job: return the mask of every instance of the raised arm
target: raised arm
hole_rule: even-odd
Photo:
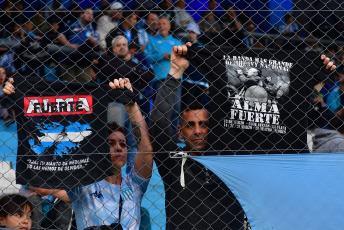
[[[173,46],[171,56],[171,68],[169,74],[175,78],[176,79],[180,79],[185,70],[187,69],[190,63],[189,62],[185,57],[188,51],[188,47],[191,47],[191,43],[189,42],[185,45],[177,46]]]
[[[159,169],[159,173],[163,176],[169,173],[170,169],[174,167],[174,161],[169,158],[168,152],[172,151],[176,151],[178,147],[173,138],[172,123],[171,119],[172,115],[172,109],[177,100],[175,96],[180,83],[181,85],[180,79],[185,69],[188,67],[189,63],[184,57],[187,52],[187,47],[191,46],[191,43],[186,46],[174,46],[171,55],[171,68],[169,74],[159,90],[155,99],[150,117],[150,132],[153,138],[153,144],[155,155],[155,161]]]
[[[125,106],[126,109],[131,122],[132,123],[134,135],[136,138],[138,146],[138,153],[136,156],[135,161],[134,168],[138,174],[140,176],[144,178],[150,178],[152,173],[153,161],[153,149],[151,143],[150,137],[148,133],[148,127],[142,115],[138,105],[136,103],[130,104]],[[109,83],[110,87],[114,89],[124,89],[124,86],[132,91],[133,90],[130,82],[128,78],[121,78],[113,80],[115,81]]]
[[[59,199],[63,200],[67,202],[70,202],[70,200],[68,196],[66,191],[61,189],[48,189],[38,188],[30,186],[29,185],[29,189],[37,193],[42,196],[50,195]]]

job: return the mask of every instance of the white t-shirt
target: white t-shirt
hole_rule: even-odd
[[[98,34],[99,38],[99,42],[102,48],[106,48],[106,42],[105,40],[106,36],[110,31],[118,26],[118,23],[113,21],[108,15],[103,15],[103,16],[99,18],[97,25]]]

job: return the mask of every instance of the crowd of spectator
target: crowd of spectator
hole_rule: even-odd
[[[71,2],[67,10],[59,0],[36,6],[35,14],[25,14],[23,1],[6,0],[1,4],[0,27],[0,35],[4,40],[20,42],[21,46],[16,50],[5,47],[0,48],[1,55],[0,66],[4,67],[8,76],[18,72],[27,75],[34,75],[61,80],[85,82],[94,81],[100,82],[103,74],[96,64],[102,50],[107,55],[112,56],[113,39],[117,36],[122,35],[128,40],[129,52],[144,66],[148,68],[152,65],[155,75],[153,80],[147,83],[149,87],[140,88],[141,97],[148,97],[154,99],[153,89],[156,91],[169,70],[168,64],[169,56],[168,50],[175,44],[189,40],[193,35],[198,37],[193,43],[200,45],[226,45],[238,48],[279,48],[288,49],[301,48],[306,50],[315,49],[319,51],[323,51],[323,46],[315,42],[305,42],[301,40],[288,40],[298,38],[330,38],[322,36],[319,30],[306,31],[304,25],[299,25],[292,14],[288,12],[284,17],[285,23],[273,29],[274,33],[284,35],[283,39],[273,41],[267,37],[263,38],[257,34],[263,32],[256,27],[260,22],[255,21],[253,17],[249,17],[245,10],[235,9],[232,5],[222,6],[215,0],[209,0],[206,5],[207,9],[200,11],[200,19],[195,22],[196,13],[185,9],[187,5],[185,0],[172,1],[164,0],[158,4],[152,1],[140,5],[139,1],[133,9],[129,9],[124,3],[117,1],[112,2],[102,1],[99,7],[81,9],[76,2]],[[48,44],[53,44],[68,47],[72,49],[70,54],[46,53]],[[335,60],[337,65],[343,55],[340,48],[333,45],[328,48],[329,55]],[[190,82],[195,82],[194,74],[186,73],[184,79]],[[186,98],[185,93],[180,90],[179,97]],[[332,15],[328,15],[325,21],[334,20]],[[204,81],[198,84],[199,77],[195,84],[205,86]],[[311,22],[319,20],[319,14]],[[175,108],[177,114],[180,109],[180,105]],[[146,102],[147,108],[151,107],[148,100]],[[340,33],[338,36],[330,39],[340,39]],[[336,27],[340,27],[341,23],[336,23]]]
[[[202,11],[200,20],[196,22],[191,11],[186,10],[186,0],[162,0],[158,5],[153,1],[145,1],[133,9],[129,9],[121,2],[102,1],[99,9],[94,8],[81,8],[75,3],[70,4],[69,8],[65,9],[60,1],[56,0],[46,5],[38,7],[32,17],[28,17],[23,10],[25,4],[21,1],[7,0],[1,4],[0,27],[0,35],[3,40],[21,44],[15,48],[0,47],[0,90],[3,86],[6,77],[18,74],[69,82],[73,81],[106,84],[120,78],[129,78],[143,117],[149,125],[149,116],[153,108],[153,127],[162,133],[156,126],[166,114],[161,110],[153,106],[153,101],[158,100],[161,104],[168,96],[165,81],[175,85],[173,91],[176,101],[173,105],[173,111],[168,119],[172,121],[172,132],[168,134],[178,143],[183,139],[188,140],[190,136],[180,134],[180,112],[193,103],[197,106],[181,114],[184,119],[192,109],[199,112],[205,121],[210,116],[203,108],[210,100],[208,94],[209,84],[204,74],[194,66],[190,65],[177,79],[182,79],[182,84],[177,85],[175,80],[169,74],[171,70],[171,52],[173,46],[179,46],[188,42],[199,47],[207,45],[232,46],[239,48],[294,49],[313,50],[326,53],[338,67],[335,84],[326,85],[313,102],[325,109],[328,116],[326,120],[338,119],[325,124],[331,129],[344,133],[340,128],[342,119],[344,102],[344,49],[334,44],[325,49],[320,43],[294,39],[307,37],[336,39],[341,35],[334,32],[325,36],[321,27],[313,33],[305,31],[302,25],[298,25],[293,15],[287,12],[284,18],[285,24],[275,28],[275,34],[284,35],[273,41],[270,37],[255,36],[260,32],[254,19],[230,5],[226,6],[220,14],[217,0],[209,0],[206,10]],[[146,147],[151,145],[146,138],[144,146],[138,146],[132,134],[134,127],[129,123],[125,107],[121,103],[113,102],[108,107],[108,124],[114,121],[125,129],[117,127],[111,129],[110,136],[117,132],[113,146],[118,147],[120,141],[125,142],[126,146],[119,150],[126,153],[147,151]],[[152,168],[152,155],[138,165],[135,156],[128,154],[127,163],[137,169],[134,173],[128,169],[129,177],[123,177],[127,184],[134,187],[132,180],[143,187],[135,191],[138,195],[136,202],[140,202],[147,187]],[[39,197],[38,205],[42,198],[48,203],[57,200],[54,205],[57,209],[61,205],[65,211],[72,208],[54,191],[43,191],[38,188],[26,187],[21,194],[30,198],[30,210],[35,210],[35,198]],[[236,222],[232,225],[239,229],[244,220],[244,214],[236,199],[222,190],[222,185],[209,191],[219,194],[228,205],[235,203],[232,211],[236,216]],[[164,175],[164,182],[172,184],[180,189],[177,184],[180,168],[174,168],[174,159],[168,171],[160,170]],[[42,223],[41,210],[32,212],[37,216],[30,225],[37,228],[49,225],[61,229],[67,229],[65,222],[71,219],[64,216],[63,227],[57,226],[60,222]],[[0,106],[0,114],[7,126],[14,122],[13,114]],[[78,197],[90,188],[82,187],[79,191],[71,193],[67,202],[73,201],[82,203]],[[131,222],[139,223],[136,218],[140,210],[136,205],[131,219],[126,221],[127,228],[138,229]],[[76,217],[79,226],[86,228],[85,219],[91,219],[88,212]],[[48,47],[52,44],[69,49],[62,53],[50,53]],[[209,184],[218,184],[218,178],[206,171]],[[220,213],[223,209],[215,205],[217,215],[234,215],[229,213]],[[114,173],[122,178],[121,169],[126,162],[122,163]],[[162,136],[158,145],[170,144]],[[118,185],[115,177],[110,177],[105,180]],[[138,167],[147,167],[143,173],[137,175]],[[177,221],[168,219],[171,229]],[[166,191],[172,201],[171,192],[171,186]],[[88,203],[78,205],[85,210],[89,208],[80,206],[93,205]],[[96,220],[93,225],[102,225],[100,220]],[[159,124],[159,129],[166,128],[165,124]],[[47,219],[59,220],[56,215]],[[205,129],[205,124],[194,124]],[[177,144],[168,150],[175,151]],[[102,218],[112,218],[111,213]],[[145,126],[141,134],[147,131]],[[199,167],[197,164],[189,167]],[[199,226],[205,224],[199,221]]]

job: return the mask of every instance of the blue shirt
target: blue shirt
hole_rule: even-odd
[[[140,211],[141,201],[149,183],[149,179],[140,178],[133,169],[128,176],[122,176],[122,184],[121,186],[109,183],[104,179],[98,182],[86,186],[74,188],[68,191],[67,191],[69,199],[71,200],[76,217],[76,221],[78,229],[82,230],[88,227],[93,226],[110,225],[114,223],[118,223],[119,217],[119,212],[120,194],[123,200],[122,204],[121,223],[123,229],[139,230],[141,214]]]
[[[14,52],[9,52],[11,53],[7,53],[2,56],[0,60],[0,66],[4,68],[6,69],[4,70],[14,73],[16,72],[16,69],[14,65]]]
[[[92,35],[96,40],[98,36],[91,23],[87,26],[85,28],[79,20],[73,24],[66,30],[63,33],[66,37],[69,42],[73,44],[76,44],[81,45],[87,41]]]
[[[14,73],[17,71],[14,65],[14,54],[15,50],[14,49],[10,49],[9,51],[0,58],[0,66],[4,68],[5,68],[6,71]],[[13,38],[9,37],[8,38],[4,40],[9,41],[16,41],[20,42],[21,40],[21,38],[11,39]],[[1,91],[2,93],[2,90]]]
[[[145,28],[142,28],[138,30],[138,38],[140,46],[146,45],[151,39],[153,36],[149,33],[147,32]]]
[[[340,89],[340,84],[338,80],[335,80],[337,81],[333,84],[329,83],[326,83],[320,92],[323,96],[324,101],[330,110],[330,115],[333,115],[336,109],[341,106]]]
[[[165,60],[163,57],[165,53],[171,54],[172,48],[174,46],[182,45],[182,43],[171,35],[167,37],[163,37],[159,34],[158,34],[151,38],[151,39],[148,43],[145,49],[145,55],[146,53],[148,59],[153,66],[153,69],[156,76],[154,80],[153,81],[165,79],[170,70],[171,66],[170,64],[170,60]]]

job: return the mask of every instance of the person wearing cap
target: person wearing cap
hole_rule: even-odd
[[[98,21],[97,26],[100,44],[103,49],[107,48],[106,47],[105,37],[111,30],[117,27],[118,27],[119,21],[122,19],[123,11],[122,12],[123,7],[122,3],[118,2],[113,2],[110,6],[110,10],[105,13],[105,15],[101,16]]]
[[[204,75],[199,69],[192,65],[190,65],[188,69],[185,70],[184,74],[184,80],[182,83],[182,109],[187,105],[189,105],[196,101],[200,104],[204,105],[209,102],[209,98],[207,94],[207,91],[209,87],[208,81]],[[198,40],[198,36],[201,34],[198,25],[194,23],[189,23],[186,28],[187,36],[184,41],[185,45],[188,42],[192,43],[193,46],[201,47],[205,45]]]
[[[170,60],[172,47],[174,46],[183,45],[177,38],[173,37],[170,33],[171,27],[171,23],[169,19],[162,15],[159,19],[158,33],[149,41],[144,51],[149,61],[153,65],[153,69],[156,76],[152,84],[154,90],[156,93],[166,78],[171,67]],[[181,86],[179,86],[177,93],[175,96],[177,101],[174,108],[173,113],[174,122],[173,127],[175,135],[177,133],[177,129],[179,113],[181,108]]]
[[[177,36],[182,37],[186,35],[186,28],[189,23],[195,23],[195,21],[190,13],[185,9],[186,5],[186,4],[185,0],[178,0],[175,2],[174,13],[175,11],[175,16],[173,20],[173,21],[175,25],[175,34],[176,32]]]
[[[191,42],[194,45],[200,46],[204,46],[204,44],[198,41],[198,37],[201,33],[199,29],[199,26],[195,23],[189,23],[186,28],[187,35],[185,43],[187,42]]]
[[[200,29],[203,33],[203,34],[202,38],[200,38],[202,41],[208,44],[209,43],[217,36],[218,36],[221,30],[222,30],[221,25],[219,21],[217,16],[213,10],[207,10],[209,11],[205,11],[202,13],[202,17],[198,23]]]

